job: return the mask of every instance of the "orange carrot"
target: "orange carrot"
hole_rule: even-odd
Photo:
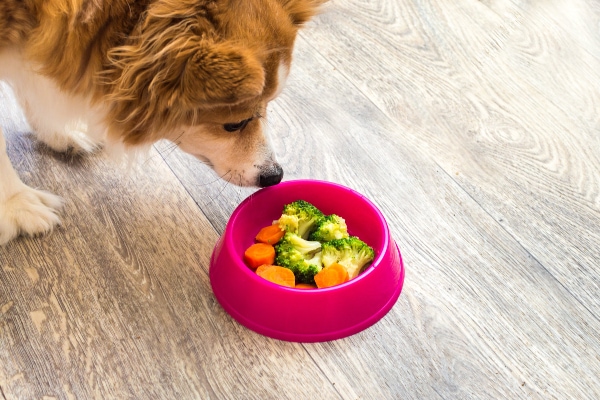
[[[297,283],[295,286],[295,288],[300,289],[314,289],[318,288],[314,285],[305,283]]]
[[[265,243],[273,245],[279,242],[286,232],[280,228],[278,224],[272,224],[274,225],[267,226],[261,229],[255,238],[257,242]]]
[[[268,264],[263,264],[257,268],[255,272],[260,275],[262,273],[267,269],[271,268],[274,265]]]
[[[273,246],[269,244],[261,243],[255,243],[246,250],[244,254],[244,259],[248,266],[250,266],[253,270],[264,264],[273,264],[275,259],[275,250]]]
[[[263,265],[258,267],[256,271],[258,275],[265,279],[277,284],[284,286],[291,287],[295,287],[295,277],[293,273],[290,269],[278,266],[272,265]]]
[[[349,277],[348,273],[345,267],[337,263],[334,263],[329,266],[323,269],[318,273],[314,276],[315,282],[318,288],[323,288],[338,285],[348,281]]]

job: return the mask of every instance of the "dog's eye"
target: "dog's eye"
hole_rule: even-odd
[[[227,123],[223,125],[224,129],[229,132],[233,132],[238,131],[244,129],[247,125],[253,118],[248,118],[248,119],[235,123]]]

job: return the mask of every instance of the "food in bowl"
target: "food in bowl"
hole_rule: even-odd
[[[275,251],[274,247],[270,244],[258,242],[252,245],[245,251],[244,256],[244,260],[249,267],[256,269],[262,265],[272,265],[275,260]]]
[[[257,275],[265,279],[283,286],[292,287],[296,286],[295,282],[295,278],[293,272],[286,268],[274,265],[266,265],[266,264],[257,268],[256,271]]]
[[[357,237],[350,235],[344,218],[335,214],[326,215],[311,203],[303,200],[297,200],[284,205],[280,218],[271,225],[260,229],[255,238],[256,242],[245,251],[244,258],[247,265],[256,271],[258,275],[272,282],[285,286],[296,287],[300,289],[321,288],[336,286],[356,277],[374,258],[374,249]]]

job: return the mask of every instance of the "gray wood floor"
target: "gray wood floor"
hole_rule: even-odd
[[[315,344],[288,343],[263,337],[236,323],[215,301],[208,279],[209,256],[232,210],[254,190],[228,186],[199,162],[162,144],[131,173],[98,154],[82,159],[54,154],[35,142],[5,86],[0,90],[0,123],[5,127],[10,157],[25,183],[55,192],[66,199],[62,226],[50,236],[17,240],[0,250],[0,399],[437,399],[598,399],[600,390],[600,2],[594,0],[334,0],[299,36],[289,85],[269,109],[269,129],[287,178],[321,178],[350,186],[372,199],[383,210],[407,266],[404,290],[394,308],[376,325],[347,339]]]

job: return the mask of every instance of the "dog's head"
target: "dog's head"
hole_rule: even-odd
[[[276,161],[263,128],[267,104],[279,94],[290,69],[293,46],[298,29],[313,15],[322,0],[156,0],[150,2],[142,20],[133,31],[127,43],[110,51],[109,85],[111,136],[119,135],[119,140],[128,145],[146,144],[165,138],[177,143],[180,148],[206,162],[223,178],[235,184],[245,186],[269,186],[279,182],[284,172]]]

